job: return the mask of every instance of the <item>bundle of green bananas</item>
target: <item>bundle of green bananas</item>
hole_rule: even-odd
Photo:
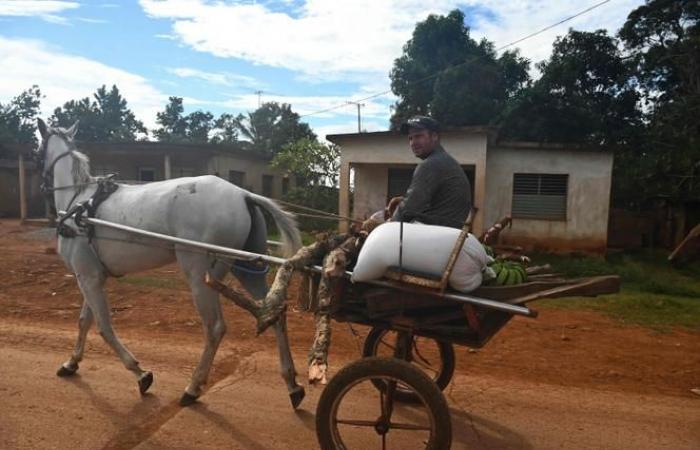
[[[496,278],[492,280],[492,284],[499,285],[513,285],[520,284],[527,281],[527,274],[525,268],[522,264],[512,261],[495,261],[490,267],[496,273]]]

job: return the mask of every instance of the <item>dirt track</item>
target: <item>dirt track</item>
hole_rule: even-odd
[[[7,221],[0,223],[0,246],[4,253],[0,266],[0,355],[6,363],[0,366],[0,394],[4,400],[0,413],[0,449],[83,448],[87,449],[234,448],[248,449],[315,448],[314,414],[320,388],[307,388],[307,397],[298,412],[292,411],[279,375],[272,336],[254,337],[252,319],[228,304],[225,310],[229,331],[216,359],[210,387],[199,404],[184,410],[175,405],[201,352],[202,337],[186,287],[172,266],[150,272],[143,279],[110,281],[108,287],[116,330],[145,368],[153,370],[157,378],[149,396],[140,398],[133,378],[92,331],[79,377],[59,380],[53,373],[69,354],[75,339],[80,298],[75,284],[51,249],[54,244],[41,233]],[[543,310],[538,320],[515,320],[482,350],[473,354],[459,347],[457,376],[446,392],[453,416],[454,448],[496,449],[505,448],[700,449],[700,398],[688,390],[700,384],[700,333],[683,332],[659,333],[633,326],[624,326],[593,313]],[[290,312],[290,328],[297,366],[303,376],[306,351],[312,337],[310,318],[306,314]],[[357,357],[359,341],[345,325],[335,325],[331,358],[332,370]]]

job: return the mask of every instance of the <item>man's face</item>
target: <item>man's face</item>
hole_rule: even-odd
[[[408,132],[408,138],[411,149],[416,157],[423,159],[430,155],[435,147],[439,142],[439,136],[437,133],[424,129],[414,128],[410,128]]]

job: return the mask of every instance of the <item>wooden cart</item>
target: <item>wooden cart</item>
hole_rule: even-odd
[[[442,391],[451,381],[455,366],[454,344],[480,349],[517,314],[533,318],[538,314],[527,307],[527,303],[537,299],[610,294],[619,291],[619,279],[616,275],[568,280],[548,274],[533,276],[530,282],[514,286],[482,287],[468,295],[428,287],[425,278],[403,273],[394,273],[380,284],[346,283],[340,303],[332,313],[333,320],[369,326],[370,330],[365,341],[362,358],[344,367],[331,379],[321,395],[316,412],[317,438],[322,449],[345,449],[356,448],[353,442],[361,439],[361,433],[377,434],[382,449],[388,448],[392,437],[401,434],[414,433],[415,448],[449,449],[452,437],[450,413]],[[367,386],[371,386],[379,396],[375,411],[359,411],[353,398],[369,395]],[[499,307],[506,305],[523,308],[512,312]]]

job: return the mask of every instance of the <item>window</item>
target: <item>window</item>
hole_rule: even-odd
[[[245,173],[240,171],[230,170],[229,169],[229,174],[228,178],[229,182],[236,185],[240,187],[244,187],[245,177]]]
[[[558,220],[566,220],[568,184],[568,174],[519,174],[515,173],[513,179],[512,217],[516,218]]]
[[[282,180],[282,195],[286,195],[288,193],[289,189],[289,185],[290,181],[288,177],[284,177]]]
[[[272,197],[273,193],[273,183],[274,177],[271,175],[262,175],[262,195],[266,197]]]
[[[155,181],[155,170],[151,168],[139,168],[139,181],[144,182],[150,182]]]

